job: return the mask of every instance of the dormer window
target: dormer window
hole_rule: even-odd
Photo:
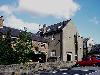
[[[50,31],[50,28],[48,28],[47,31]]]
[[[4,38],[6,38],[6,36],[4,35],[1,36]]]
[[[57,27],[60,28],[61,28],[61,24],[60,26]]]
[[[55,40],[54,33],[52,36],[52,40]]]

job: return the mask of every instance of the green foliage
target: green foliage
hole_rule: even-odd
[[[31,51],[32,45],[32,40],[31,33],[26,32],[28,31],[24,31],[20,33],[19,37],[20,38],[16,40],[16,44],[15,49],[17,54],[19,58],[18,62],[20,63],[24,63],[30,60],[29,54],[32,53],[32,49]]]
[[[20,32],[19,36],[16,40],[12,42],[11,34],[11,30],[9,29],[5,35],[5,38],[2,37],[2,33],[0,33],[0,64],[5,64],[3,65],[8,64],[16,64],[25,63],[32,59],[34,61],[38,61],[39,60],[41,62],[45,62],[45,54],[41,52],[40,52],[38,47],[35,47],[36,53],[31,50],[32,48],[32,35],[29,31],[28,33],[27,30]],[[41,60],[42,58],[44,60]],[[41,59],[39,59],[40,57]]]
[[[12,47],[11,46],[11,36],[10,32],[12,31],[8,30],[10,31],[7,31],[6,38],[2,38],[1,36],[0,41],[0,64],[13,64],[11,63],[16,62],[15,59],[15,52],[14,52]]]
[[[14,46],[12,48],[11,34],[11,30],[10,30],[8,31],[7,31],[5,39],[4,37],[3,39],[1,34],[0,37],[0,64],[13,64],[20,63],[24,63],[30,60],[31,58],[30,54],[34,53],[34,51],[33,53],[31,49],[32,47],[32,40],[31,33],[30,33],[26,31],[21,32],[18,39],[17,38],[14,44],[13,42]]]

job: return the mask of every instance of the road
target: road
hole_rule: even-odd
[[[39,71],[35,72],[35,73],[31,71],[26,73],[27,74],[23,73],[17,75],[100,75],[100,67],[94,67],[90,66],[92,67],[88,66],[90,67],[75,67],[70,69],[66,69],[65,67],[65,69],[53,70],[54,71],[48,70],[50,71],[45,70],[45,72],[43,71]],[[0,72],[0,75],[8,75],[12,75],[10,73],[8,74],[8,72],[6,73]]]
[[[69,69],[64,69],[56,70],[47,72],[43,72],[39,74],[42,75],[100,75],[100,67],[74,67],[74,68],[67,70]]]

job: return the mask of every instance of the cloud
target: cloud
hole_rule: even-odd
[[[1,7],[0,5],[0,12],[2,12],[6,15],[9,15],[13,13],[11,12],[13,12],[11,7],[6,5],[2,5]]]
[[[12,10],[10,6],[4,5],[0,7],[0,12],[3,12],[3,15],[7,17],[3,18],[5,19],[4,24],[5,26],[18,29],[24,30],[24,27],[26,27],[28,31],[33,32],[37,32],[39,29],[39,24],[35,23],[31,23],[23,21],[23,20],[16,17],[13,13],[14,12],[17,10],[14,11],[13,8]]]
[[[26,27],[28,31],[33,32],[37,32],[39,29],[39,24],[35,23],[24,22],[22,19],[18,19],[16,16],[12,15],[11,15],[7,17],[6,20],[5,24],[6,26],[18,29],[24,30],[24,27]]]
[[[15,15],[13,14],[16,13],[21,13],[21,11],[29,12],[29,14],[31,14],[33,16],[40,16],[38,17],[50,16],[50,15],[55,17],[59,19],[59,18],[62,19],[67,19],[72,17],[80,8],[80,6],[73,0],[18,0],[18,5],[16,7],[8,5],[4,5],[0,6],[0,12],[3,12],[4,20],[5,18],[4,25],[6,26],[14,28],[21,29],[23,30],[24,27],[26,27],[28,31],[35,32],[37,32],[39,29],[39,24],[35,23],[31,23],[27,21],[27,22],[19,18]]]
[[[97,25],[98,23],[99,25],[100,21],[96,18],[98,17],[92,17],[94,18],[90,19],[90,23],[91,22]]]
[[[71,18],[80,8],[79,4],[78,4],[73,0],[19,0],[19,4],[18,9],[21,10],[27,11],[31,13],[36,14],[43,16],[46,16],[51,15],[57,18]]]

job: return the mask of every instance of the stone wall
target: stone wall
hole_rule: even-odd
[[[68,63],[64,62],[48,62],[50,63],[47,62],[45,63],[31,63],[27,64],[29,63],[25,64],[19,64],[5,65],[0,65],[0,74],[5,75],[23,75],[31,73],[31,75],[35,75],[35,73],[37,73],[38,71],[38,73],[42,71],[52,70],[56,69],[54,70],[66,67],[67,68],[71,67],[73,62],[66,62]],[[73,63],[73,65],[74,65],[74,64]]]

